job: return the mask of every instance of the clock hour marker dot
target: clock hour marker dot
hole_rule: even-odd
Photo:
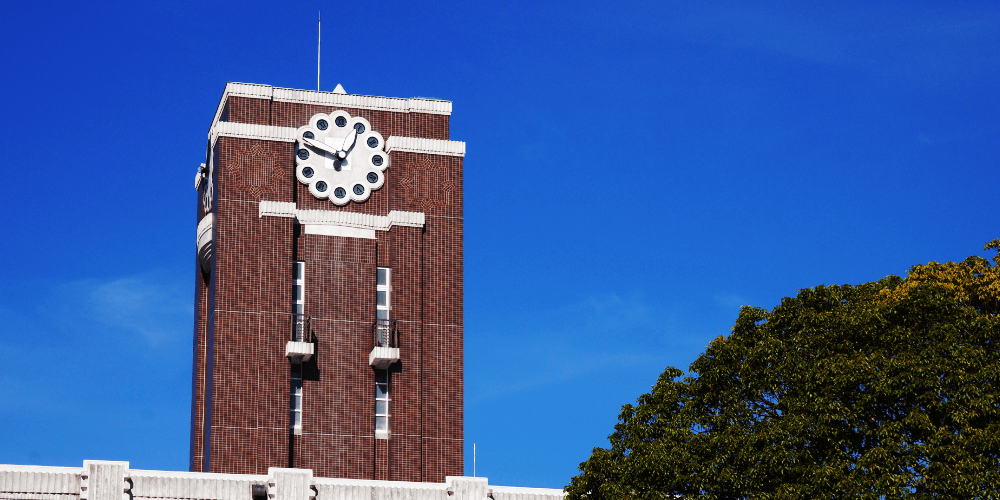
[[[312,132],[308,131],[306,131],[305,133],[304,131],[303,137],[310,140],[315,138],[314,134]]]
[[[370,137],[369,139],[368,137],[367,143],[368,147],[373,148],[374,148],[378,147],[379,143],[378,139],[374,137]]]
[[[317,127],[321,130],[327,130],[328,126],[328,121],[322,119],[317,121]]]
[[[319,181],[318,183],[317,181],[316,187],[317,191],[321,192],[325,192],[327,189],[327,183],[323,181]]]
[[[377,174],[373,172],[369,172],[367,175],[367,179],[370,183],[375,184],[378,180],[378,176]]]
[[[314,173],[314,171],[312,167],[307,167],[303,168],[302,173],[304,177],[309,178],[313,177]]]
[[[383,157],[380,155],[376,155],[372,157],[372,163],[376,166],[381,166],[383,163]]]
[[[334,193],[335,197],[339,198],[343,198],[346,196],[346,192],[343,188],[339,187],[334,190]]]
[[[353,188],[354,193],[358,195],[362,195],[364,193],[365,187],[360,184],[356,184]]]
[[[305,149],[299,149],[297,153],[298,157],[302,160],[305,160],[309,158],[309,151]]]
[[[361,134],[365,132],[365,127],[364,125],[360,123],[355,123],[354,128],[358,134]]]
[[[335,120],[335,124],[339,127],[343,127],[347,125],[347,120],[343,117],[342,116],[338,116]]]

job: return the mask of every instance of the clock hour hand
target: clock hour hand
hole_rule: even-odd
[[[324,143],[323,142],[306,138],[301,138],[300,140],[307,145],[324,151],[336,156],[341,152],[336,149]]]

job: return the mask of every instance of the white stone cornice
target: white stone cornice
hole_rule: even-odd
[[[218,137],[222,136],[283,142],[296,142],[296,128],[229,122],[217,122],[210,132],[210,142],[213,147]]]
[[[314,477],[311,469],[268,468],[268,475],[162,471],[130,469],[127,462],[112,462],[87,460],[84,467],[21,466],[0,464],[0,492],[5,499],[46,500],[120,500],[124,498],[174,500],[249,500],[257,496],[250,493],[256,485],[270,500],[303,500],[326,499],[361,500],[380,499],[437,500],[563,500],[566,494],[557,489],[513,487],[490,485],[487,478],[446,476],[443,482],[413,482]]]
[[[291,202],[261,201],[259,204],[259,217],[270,216],[296,218],[296,204]]]
[[[231,137],[282,142],[296,142],[298,132],[297,128],[227,122],[217,122],[210,131],[209,138],[212,148],[219,137]],[[386,152],[400,151],[452,156],[465,156],[465,143],[460,141],[451,141],[409,137],[392,136],[386,142]]]
[[[465,143],[460,141],[452,141],[409,137],[391,136],[386,143],[386,151],[400,151],[431,154],[465,157]]]
[[[423,212],[391,211],[388,213],[389,225],[405,226],[412,227],[424,227],[426,219]]]
[[[425,222],[425,214],[420,212],[390,211],[387,216],[380,216],[350,212],[321,210],[296,210],[296,216],[301,224],[307,225],[312,224],[335,225],[387,231],[390,227],[395,225],[415,227],[423,227]]]
[[[387,231],[393,226],[421,227],[425,225],[426,217],[423,212],[391,211],[386,216],[382,216],[341,211],[323,210],[298,210],[295,204],[290,202],[261,201],[259,205],[259,217],[269,216],[297,218],[310,234],[323,234],[348,236],[365,235],[355,237],[374,237],[373,231]],[[333,227],[340,228],[351,228],[368,231],[373,233],[350,231],[330,232]]]
[[[418,98],[396,98],[334,93],[317,91],[280,88],[273,88],[273,97],[274,101],[326,105],[350,108],[397,112],[416,112],[429,114],[450,115],[452,110],[452,103],[447,101]]]
[[[227,95],[253,98],[270,99],[273,91],[273,87],[268,85],[239,83],[233,82],[229,82],[227,85],[224,96]]]
[[[315,224],[344,226],[368,229],[375,229],[388,230],[387,217],[352,212],[321,210],[297,210],[296,215],[300,223],[304,225]]]
[[[234,96],[278,101],[343,107],[407,113],[412,112],[443,115],[450,115],[452,111],[452,103],[448,101],[423,98],[396,98],[358,95],[295,89],[278,88],[267,85],[230,82],[226,86],[217,108],[213,121],[212,126],[219,122],[229,96]]]

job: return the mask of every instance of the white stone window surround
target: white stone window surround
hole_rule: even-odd
[[[234,96],[294,103],[335,106],[358,109],[364,109],[408,113],[413,112],[442,115],[450,115],[452,111],[452,102],[448,101],[417,97],[409,99],[359,95],[275,87],[269,85],[229,82],[225,87],[212,122],[212,129],[219,122],[230,96]]]
[[[322,210],[298,210],[295,203],[290,202],[260,201],[259,206],[259,217],[269,216],[295,218],[302,224],[305,234],[315,234],[335,236],[376,239],[376,231],[388,231],[393,226],[421,227],[425,225],[426,215],[422,212],[391,211],[385,216],[381,216],[342,211]]]

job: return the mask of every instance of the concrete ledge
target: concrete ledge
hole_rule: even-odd
[[[387,152],[398,151],[464,157],[466,144],[460,141],[454,141],[407,137],[391,136],[387,142],[386,149]]]
[[[315,353],[315,345],[310,342],[303,342],[289,341],[286,345],[286,349],[285,356],[297,362],[305,362],[310,360]]]
[[[369,365],[379,369],[383,369],[400,360],[400,352],[399,348],[381,347],[374,347],[370,354],[369,361]]]
[[[219,137],[228,137],[291,143],[297,142],[299,128],[239,123],[235,122],[216,122],[209,131],[209,142],[213,148]],[[386,142],[386,152],[390,153],[394,151],[419,153],[437,155],[465,157],[466,142],[395,136],[390,136]]]
[[[389,231],[393,226],[422,227],[426,224],[426,215],[422,212],[391,211],[385,216],[333,210],[298,210],[295,203],[262,200],[259,204],[258,213],[259,217],[265,216],[295,218],[302,224],[306,234],[318,234],[323,235],[375,239],[376,235],[375,231]]]
[[[170,500],[251,500],[252,485],[264,485],[270,500],[308,500],[327,499],[350,500],[560,500],[564,497],[562,490],[554,489],[489,486],[487,478],[449,476],[444,483],[430,483],[322,478],[313,477],[310,469],[269,468],[267,476],[189,472],[130,470],[127,462],[86,460],[83,468],[63,467],[0,465],[0,491],[3,498],[33,500],[69,500],[73,499],[102,500],[157,499]]]

